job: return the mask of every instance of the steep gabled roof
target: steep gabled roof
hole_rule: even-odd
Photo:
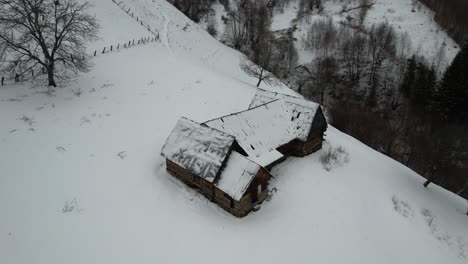
[[[209,182],[214,181],[234,142],[234,137],[226,133],[207,126],[201,125],[193,121],[186,118],[181,118],[177,123],[175,127],[171,133],[162,149],[161,154],[168,159],[191,172],[192,174],[200,176]]]
[[[314,103],[314,108],[308,107],[280,98],[269,102],[255,106],[245,111],[236,113],[208,121],[205,124],[216,129],[223,131],[234,136],[239,144],[246,152],[251,160],[263,166],[267,166],[283,156],[275,149],[295,139],[306,140],[309,134],[314,117],[319,105]]]
[[[253,180],[257,174],[261,167],[240,154],[232,150],[225,167],[222,172],[218,180],[215,185],[221,190],[233,198],[234,200],[239,201],[244,195]]]

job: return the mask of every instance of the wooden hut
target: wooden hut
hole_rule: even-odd
[[[239,144],[246,153],[248,158],[268,169],[282,161],[288,156],[292,155],[297,156],[305,156],[321,149],[324,133],[327,128],[327,123],[320,105],[305,99],[258,89],[258,90],[247,110],[221,117],[205,122],[206,125],[217,129],[234,136]]]
[[[254,207],[265,199],[268,193],[268,182],[271,176],[267,170],[247,158],[235,150],[239,148],[233,136],[182,117],[178,122],[168,138],[162,150],[162,154],[166,159],[166,167],[168,172],[189,186],[196,189],[206,197],[234,215],[240,217],[247,215]]]
[[[303,156],[313,153],[321,148],[324,134],[327,124],[320,105],[301,98],[270,92],[263,90],[258,90],[248,109],[243,111],[214,119],[201,124],[185,118],[180,119],[170,135],[162,150],[162,154],[166,159],[166,166],[169,173],[191,187],[196,188],[209,199],[234,215],[240,217],[245,216],[266,198],[268,194],[268,182],[271,177],[269,171],[273,166],[286,159],[288,155]]]

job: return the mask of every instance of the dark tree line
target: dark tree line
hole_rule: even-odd
[[[467,116],[468,98],[468,67],[467,50],[466,45],[447,70],[442,80],[437,80],[436,63],[430,64],[423,58],[408,54],[408,35],[398,34],[387,24],[377,24],[367,28],[355,29],[343,24],[339,26],[331,20],[318,20],[312,24],[305,43],[317,56],[311,63],[298,67],[294,80],[290,83],[302,94],[322,104],[330,110],[332,125],[357,138],[368,145],[408,166],[427,178],[426,186],[434,182],[455,193],[467,198],[468,170],[468,120]]]
[[[213,4],[219,1],[222,4],[228,9],[230,0],[168,0],[169,4],[170,3],[188,17],[195,22],[199,22],[203,17],[209,13]]]
[[[467,14],[468,10],[468,1],[464,0],[418,0],[431,8],[435,12],[434,17],[435,21],[443,28],[448,32],[451,37],[459,43],[463,43],[463,42],[468,35],[468,18]]]

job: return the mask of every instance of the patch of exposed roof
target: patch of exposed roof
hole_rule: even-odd
[[[219,171],[234,141],[234,137],[226,133],[213,128],[204,126],[186,118],[180,118],[175,127],[171,133],[162,149],[162,155],[168,159],[191,172],[192,174],[200,176],[209,182],[213,182]]]
[[[319,106],[318,104],[313,103],[313,107],[308,107],[306,103],[300,104],[281,98],[256,106],[248,110],[208,121],[205,124],[234,136],[239,144],[246,152],[251,160],[265,167],[283,156],[275,149],[295,139],[306,140],[310,132],[313,120]],[[306,100],[297,98],[301,100]]]
[[[218,180],[215,185],[221,190],[230,196],[238,202],[243,196],[253,180],[260,169],[260,166],[238,153],[232,150],[225,167],[222,172]]]

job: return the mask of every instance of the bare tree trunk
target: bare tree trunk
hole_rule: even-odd
[[[47,68],[48,78],[48,85],[51,86],[56,87],[56,84],[54,76],[54,64],[53,62],[49,64]]]
[[[258,82],[256,86],[259,87],[263,79],[263,71],[265,70],[261,69],[261,71]]]
[[[427,188],[429,184],[433,182],[434,178],[434,176],[430,176],[426,181],[424,184],[424,187]]]
[[[261,77],[260,76],[258,82],[256,86],[259,87],[262,81]]]

